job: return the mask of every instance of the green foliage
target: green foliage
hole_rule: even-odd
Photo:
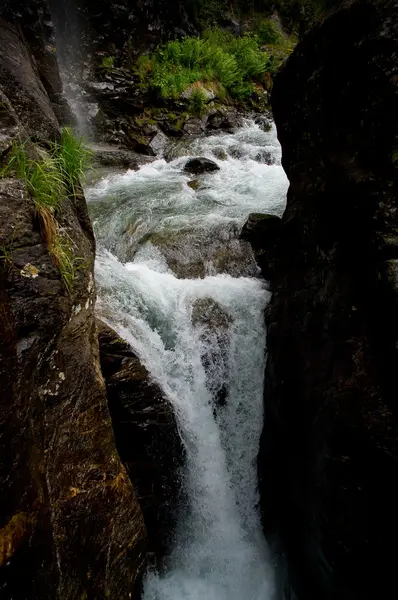
[[[256,34],[260,43],[266,45],[273,45],[278,46],[283,45],[284,39],[275,22],[271,19],[265,19],[260,17],[257,22],[257,25],[255,29]]]
[[[58,159],[38,149],[35,150],[38,155],[37,159],[30,159],[27,150],[27,143],[18,145],[14,143],[12,147],[8,164],[2,170],[0,174],[3,178],[13,174],[24,181],[27,191],[33,196],[36,206],[43,206],[49,209],[53,209],[57,208],[62,197],[66,192],[66,185],[59,167]]]
[[[204,32],[201,38],[197,37],[187,37],[180,40],[171,41],[155,50],[153,54],[149,56],[141,57],[136,66],[136,72],[142,81],[146,79],[149,86],[158,91],[162,97],[176,99],[190,86],[198,82],[206,84],[213,89],[219,90],[224,99],[227,91],[230,96],[241,99],[249,96],[253,89],[252,81],[261,81],[269,64],[269,55],[261,50],[257,38],[253,36],[234,37],[231,33],[213,28]],[[196,110],[203,110],[205,99],[203,93],[196,92],[195,100],[190,101],[190,106]]]
[[[189,109],[193,114],[202,115],[206,105],[206,95],[200,87],[195,87],[192,91],[192,93],[189,99]]]
[[[114,66],[115,61],[115,57],[113,56],[104,56],[102,57],[101,66],[104,68],[108,69],[112,69]]]
[[[71,128],[64,127],[61,134],[61,143],[56,142],[53,146],[53,153],[58,164],[57,166],[62,176],[63,180],[74,196],[75,196],[82,180],[84,179],[86,172],[91,165],[93,154],[86,146],[82,137],[75,137]]]

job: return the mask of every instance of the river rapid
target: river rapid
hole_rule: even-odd
[[[240,230],[251,212],[282,215],[288,183],[281,165],[281,153],[274,126],[268,132],[249,119],[233,134],[220,134],[183,141],[170,142],[162,150],[162,157],[136,171],[108,175],[85,190],[97,238],[96,278],[99,292],[98,312],[132,347],[173,406],[186,452],[183,480],[185,504],[179,509],[175,534],[170,542],[170,551],[161,570],[148,572],[144,584],[144,600],[272,600],[274,596],[273,567],[261,528],[259,515],[256,464],[263,419],[263,383],[266,341],[264,311],[269,295],[264,281],[260,277],[249,245],[239,239]],[[184,165],[191,156],[203,156],[215,161],[221,170],[194,177],[184,172]]]

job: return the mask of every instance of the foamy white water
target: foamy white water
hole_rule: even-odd
[[[271,600],[274,596],[273,569],[259,520],[256,463],[263,418],[263,382],[265,346],[264,309],[269,296],[262,281],[253,276],[253,266],[242,251],[237,235],[250,211],[282,213],[287,183],[280,162],[280,151],[273,131],[264,134],[252,121],[235,134],[196,139],[184,151],[214,159],[223,150],[226,160],[217,159],[221,171],[200,177],[200,187],[196,193],[187,186],[189,179],[181,170],[187,158],[180,157],[169,163],[159,160],[134,172],[105,179],[86,192],[92,208],[99,245],[96,273],[100,293],[99,312],[132,346],[174,407],[187,456],[184,478],[186,504],[177,516],[177,528],[167,560],[160,572],[148,572],[144,587],[144,600]],[[188,255],[189,266],[202,259],[203,277],[176,277],[175,272]],[[215,256],[226,247],[236,260],[239,277],[223,272],[223,263],[217,263]],[[271,154],[274,165],[263,164],[264,152]],[[161,233],[164,245],[155,244]],[[148,233],[157,234],[158,238],[148,239]]]

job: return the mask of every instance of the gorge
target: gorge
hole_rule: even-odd
[[[397,162],[398,3],[394,0],[327,2],[300,0],[253,3],[250,15],[241,2],[79,1],[5,1],[0,8],[0,441],[0,597],[9,600],[41,599],[230,600],[360,600],[393,595],[397,512],[397,406],[394,377],[396,360]],[[189,82],[188,97],[158,86],[156,76],[165,71],[161,52],[183,53],[199,33],[205,41],[191,44],[199,52],[216,52],[239,65],[231,80]],[[32,175],[59,166],[71,126],[87,132],[95,167],[81,186],[66,161],[53,180],[59,195],[53,205],[43,207]],[[252,75],[241,66],[242,47],[250,47]],[[259,43],[263,30],[252,31],[256,19],[275,40]],[[181,58],[172,70],[187,78]],[[201,55],[213,75],[220,66]],[[266,64],[267,76],[254,70]],[[75,152],[85,153],[76,140]]]

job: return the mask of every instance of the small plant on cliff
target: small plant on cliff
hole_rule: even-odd
[[[13,174],[24,181],[27,190],[32,196],[37,207],[45,207],[49,209],[55,209],[66,192],[66,185],[61,172],[60,172],[57,158],[50,155],[34,146],[34,152],[38,158],[32,159],[29,156],[27,146],[28,142],[21,144],[13,144],[8,164],[4,167],[1,173],[3,177]]]
[[[102,57],[101,66],[106,69],[111,69],[114,67],[115,61],[115,57],[113,56],[104,56]]]
[[[80,181],[90,160],[91,154],[85,147],[81,139],[75,138],[71,130],[63,129],[60,142],[54,143],[49,153],[30,141],[20,144],[13,143],[8,162],[0,172],[0,177],[7,177],[13,175],[23,180],[27,191],[31,195],[41,222],[41,228],[49,249],[59,270],[66,289],[70,292],[76,269],[76,261],[70,240],[62,233],[57,218],[57,213],[64,198],[74,196],[78,193]]]
[[[75,197],[80,186],[80,182],[84,179],[86,171],[90,167],[92,159],[92,153],[85,145],[83,138],[76,137],[70,128],[65,127],[62,131],[61,136],[61,142],[56,142],[53,146],[53,154],[58,162],[58,168],[64,181]]]

